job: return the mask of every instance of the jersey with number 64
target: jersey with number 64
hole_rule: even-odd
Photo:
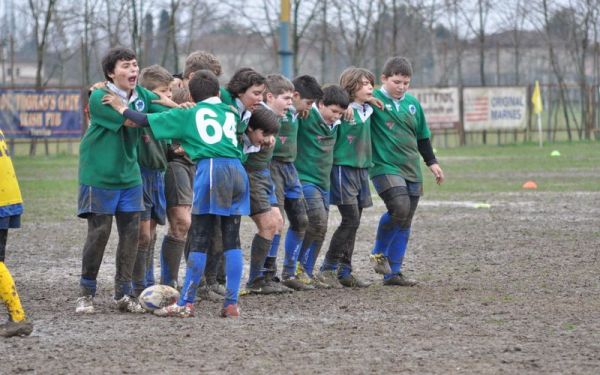
[[[176,108],[165,112],[148,115],[148,120],[156,139],[178,139],[186,152],[194,162],[202,159],[215,158],[228,158],[241,159],[242,153],[237,146],[236,128],[240,117],[230,106],[223,103],[216,96],[197,103],[191,109]]]

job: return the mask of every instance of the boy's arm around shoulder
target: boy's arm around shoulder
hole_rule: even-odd
[[[107,129],[115,132],[119,130],[125,121],[125,118],[108,104],[103,104],[102,98],[108,93],[103,89],[96,89],[91,94],[89,100],[89,108],[91,123],[94,125],[100,126]]]

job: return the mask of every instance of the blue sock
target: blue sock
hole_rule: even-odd
[[[226,279],[226,293],[224,305],[225,307],[229,305],[237,303],[239,294],[241,279],[243,271],[243,254],[241,249],[224,250]]]
[[[173,281],[171,278],[171,273],[169,267],[168,262],[165,258],[165,253],[167,245],[166,244],[167,240],[167,236],[165,236],[162,243],[160,253],[160,266],[161,282],[165,285],[174,285]]]
[[[268,254],[268,257],[276,258],[277,256],[279,246],[280,242],[280,237],[282,237],[278,234],[276,234],[273,239],[272,242],[271,248]]]
[[[299,233],[290,229],[287,233],[285,240],[284,274],[288,276],[295,275],[297,262],[299,258],[299,254],[301,245],[304,237],[304,233]]]
[[[145,282],[145,287],[149,287],[150,286],[155,285],[154,268],[154,261],[153,257],[152,257],[146,271]]]
[[[87,279],[81,276],[80,281],[80,286],[85,289],[87,293],[93,297],[95,297],[97,286],[97,280]]]
[[[349,265],[344,263],[339,263],[338,270],[338,278],[343,278],[351,275],[352,269],[353,268]]]
[[[303,266],[304,270],[309,277],[312,277],[314,268],[317,258],[318,254],[317,253],[317,241],[313,241],[309,247],[307,248],[306,253],[304,259]]]
[[[338,262],[329,259],[328,260],[326,256],[320,268],[320,271],[337,271],[338,267]]]
[[[400,273],[403,260],[406,250],[410,234],[410,228],[403,228],[397,230],[395,235],[392,240],[389,247],[389,252],[388,259],[392,273],[384,275],[384,279],[386,280],[390,278],[399,273]]]
[[[388,211],[381,216],[379,224],[377,229],[377,233],[374,247],[371,254],[376,254],[381,253],[387,256],[387,250],[394,235],[397,229],[391,224],[391,218]]]
[[[194,251],[189,253],[187,264],[186,274],[184,280],[178,305],[183,306],[187,303],[194,303],[199,284],[205,269],[207,256],[204,252]]]

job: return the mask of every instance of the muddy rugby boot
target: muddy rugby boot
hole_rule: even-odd
[[[369,255],[370,263],[373,268],[374,271],[379,274],[383,274],[383,275],[392,273],[387,257],[380,253],[376,254],[371,254]]]
[[[370,286],[370,283],[365,282],[357,278],[354,275],[350,274],[349,275],[339,278],[338,279],[340,284],[345,287],[352,288],[365,288]]]
[[[284,277],[281,283],[288,288],[292,289],[296,291],[314,290],[315,289],[312,285],[304,283],[294,276],[290,276],[288,277]]]
[[[221,311],[220,316],[224,318],[234,318],[236,319],[240,317],[240,311],[238,305],[239,304],[231,304],[229,305],[224,307]]]
[[[5,338],[16,336],[27,336],[31,334],[33,330],[33,324],[30,322],[25,320],[18,322],[9,321],[1,325],[0,326],[0,337],[7,337]]]
[[[281,283],[280,279],[276,276],[272,276],[267,278],[265,278],[265,283],[269,286],[277,290],[277,293],[290,293],[294,291],[293,289],[286,286]]]
[[[161,317],[170,317],[189,318],[195,316],[195,311],[193,303],[187,303],[183,306],[180,306],[176,303],[172,304],[153,311],[154,315]]]
[[[209,301],[214,302],[222,301],[224,298],[224,296],[214,292],[209,286],[205,285],[198,287],[197,293],[197,297],[201,300]]]
[[[386,280],[384,280],[383,285],[390,286],[406,286],[411,287],[417,285],[417,282],[414,280],[406,278],[401,274],[403,273],[399,273]]]
[[[136,298],[126,295],[124,295],[121,299],[115,300],[115,304],[117,308],[120,312],[143,313],[147,312],[139,303]]]
[[[245,289],[249,294],[262,294],[264,295],[281,293],[281,290],[275,286],[270,284],[265,281],[264,277],[260,276],[256,278],[251,282],[247,283]]]
[[[90,295],[86,296],[84,296],[77,298],[76,304],[76,308],[75,312],[79,314],[93,314],[95,311],[93,304],[93,297]]]
[[[328,285],[332,288],[335,289],[339,289],[343,288],[343,286],[340,282],[337,276],[337,271],[333,270],[325,270],[327,271],[322,271],[318,272],[314,279],[316,279],[323,283]]]
[[[227,294],[226,289],[224,285],[217,282],[215,283],[208,284],[208,287],[211,291],[224,297]]]

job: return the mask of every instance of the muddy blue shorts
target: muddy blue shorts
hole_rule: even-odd
[[[285,199],[299,199],[303,197],[303,189],[298,177],[297,170],[292,162],[283,162],[272,159],[270,169],[271,177],[275,185],[275,193],[278,206],[283,207]]]
[[[379,195],[390,188],[397,187],[405,188],[408,195],[413,196],[421,196],[423,193],[423,187],[422,183],[418,182],[413,182],[406,180],[402,177],[398,175],[379,175],[372,178],[373,185]]]
[[[330,204],[335,205],[357,205],[361,208],[371,207],[373,205],[370,191],[368,171],[366,168],[357,168],[346,166],[334,165],[331,172]]]
[[[270,211],[273,206],[277,207],[277,199],[275,195],[275,189],[274,184],[271,178],[269,169],[262,169],[264,170],[251,171],[247,171],[250,189],[250,202],[251,216]]]
[[[308,183],[302,185],[303,190],[304,198],[306,202],[308,211],[315,210],[323,210],[328,212],[329,210],[330,193],[318,186],[313,184]]]
[[[78,200],[78,217],[85,218],[90,214],[101,214],[114,215],[118,212],[141,212],[145,210],[143,198],[143,185],[140,185],[125,189],[106,189],[80,184]]]
[[[222,216],[243,215],[250,215],[249,183],[247,175],[239,159],[227,158],[210,158],[201,160],[197,163],[194,184],[194,193],[192,209],[192,214],[197,215],[209,214]]]
[[[166,204],[164,178],[164,171],[148,169],[140,167],[143,186],[143,196],[145,209],[141,215],[141,220],[148,220],[153,219],[160,225],[164,225],[166,217]]]

